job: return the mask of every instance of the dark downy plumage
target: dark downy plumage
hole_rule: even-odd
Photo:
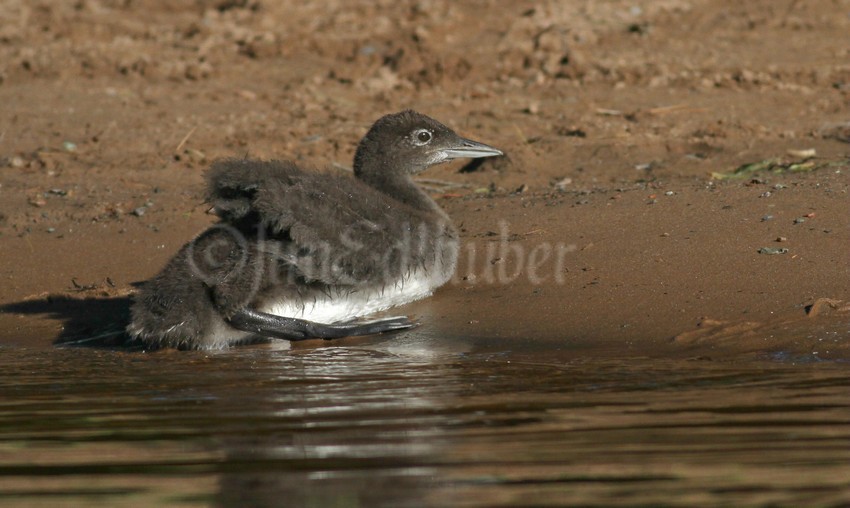
[[[424,297],[450,279],[457,263],[458,237],[447,215],[412,181],[412,176],[435,164],[454,159],[503,155],[498,149],[457,136],[451,129],[424,115],[410,110],[380,118],[359,144],[354,161],[354,177],[302,171],[291,162],[230,159],[214,162],[207,175],[208,199],[221,221],[184,246],[157,276],[145,283],[133,302],[128,333],[150,344],[188,348],[218,348],[243,342],[272,338],[294,340],[362,335],[406,328],[415,325],[405,316],[363,321],[364,316]]]

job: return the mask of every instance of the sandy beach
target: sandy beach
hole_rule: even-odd
[[[785,351],[822,358],[850,357],[847,237],[850,122],[849,8],[836,15],[834,2],[712,2],[702,1],[570,3],[429,2],[421,4],[327,2],[323,7],[245,1],[37,3],[8,0],[0,33],[0,305],[0,344],[45,348],[120,330],[135,283],[152,276],[180,246],[214,221],[203,201],[203,171],[214,158],[235,156],[292,159],[308,167],[347,172],[358,139],[378,116],[409,107],[424,112],[464,134],[501,148],[508,155],[474,165],[454,164],[435,167],[421,178],[460,228],[464,245],[457,278],[429,299],[401,309],[421,321],[420,333],[506,343],[543,341],[603,354],[698,356]]]

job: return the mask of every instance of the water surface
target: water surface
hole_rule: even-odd
[[[213,353],[165,351],[152,353],[72,347],[0,349],[0,381],[3,387],[0,417],[0,505],[149,506],[441,506],[664,505],[668,506],[719,505],[836,506],[850,502],[850,379],[846,362],[793,361],[783,358],[732,361],[596,356],[554,348],[517,351],[473,341],[461,345],[413,334],[337,343],[316,342],[297,349],[254,346]]]

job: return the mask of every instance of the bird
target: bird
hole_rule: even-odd
[[[127,334],[147,346],[186,349],[221,349],[240,344],[278,340],[332,339],[381,333],[410,328],[418,324],[405,315],[370,319],[371,314],[427,297],[451,279],[457,266],[459,235],[447,214],[412,178],[433,165],[461,158],[481,158],[505,155],[500,149],[462,137],[438,121],[410,109],[379,117],[356,147],[352,176],[338,173],[302,170],[290,161],[229,158],[214,161],[205,174],[208,204],[219,220],[182,247],[157,275],[142,284],[132,301]]]

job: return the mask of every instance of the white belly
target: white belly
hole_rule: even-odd
[[[348,289],[331,289],[329,293],[315,292],[295,300],[291,298],[271,299],[264,303],[258,310],[279,316],[296,318],[321,323],[332,323],[351,320],[427,297],[444,281],[435,280],[421,272],[414,272],[409,277],[382,288],[371,288],[352,291]]]

